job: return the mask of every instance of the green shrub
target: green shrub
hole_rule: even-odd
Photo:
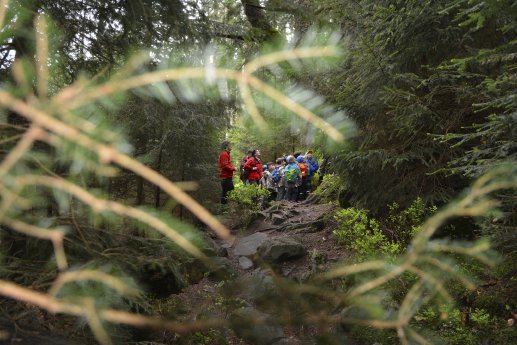
[[[368,257],[380,253],[394,255],[400,252],[400,246],[396,243],[389,241],[382,233],[378,222],[374,219],[368,218],[368,211],[363,209],[349,208],[340,210],[336,213],[335,218],[339,223],[338,228],[332,232],[337,237],[338,242],[353,250],[362,256]]]
[[[267,189],[252,185],[245,185],[241,183],[236,185],[234,190],[228,194],[228,199],[230,202],[228,211],[229,217],[239,223],[233,225],[237,227],[246,228],[255,219],[267,199],[270,195],[270,193]]]
[[[334,174],[325,174],[321,183],[318,187],[313,194],[324,202],[328,202],[336,200],[340,191],[343,187],[343,183],[339,176]],[[315,179],[316,177],[312,178]]]
[[[235,189],[228,194],[228,200],[232,201],[241,206],[251,207],[256,208],[260,208],[261,201],[266,199],[270,196],[270,192],[266,189],[261,187],[249,184],[246,185],[242,184],[236,184]]]
[[[421,224],[429,217],[437,211],[437,206],[426,207],[426,206],[422,198],[418,197],[409,207],[403,210],[400,210],[400,206],[395,202],[389,205],[388,204],[389,214],[385,221],[385,227],[392,231],[394,239],[404,248],[408,245],[414,236],[419,230]]]
[[[486,310],[478,308],[475,308],[471,315],[471,320],[475,323],[480,326],[485,327],[489,324],[491,319],[490,315]]]

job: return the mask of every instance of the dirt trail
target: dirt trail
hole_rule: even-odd
[[[241,239],[253,234],[260,233],[267,235],[267,238],[291,238],[300,242],[306,250],[306,254],[296,259],[284,260],[275,264],[282,266],[280,271],[284,277],[300,278],[300,275],[309,274],[314,268],[315,263],[312,257],[319,256],[318,264],[325,266],[342,258],[344,254],[344,250],[334,240],[332,233],[334,223],[331,217],[335,206],[328,204],[318,204],[307,202],[290,202],[285,201],[275,204],[262,212],[260,216],[249,226],[245,232],[237,234],[235,240],[228,249],[228,258],[238,267],[240,274],[245,274],[244,270],[238,266],[239,255],[233,250]],[[222,247],[228,247],[228,243],[221,242]]]
[[[182,306],[184,314],[180,320],[190,320],[197,319],[202,315],[209,315],[229,319],[234,311],[242,307],[253,308],[258,307],[261,311],[265,311],[274,316],[275,310],[260,305],[261,294],[272,287],[266,287],[264,292],[259,285],[263,284],[268,285],[267,278],[273,275],[295,282],[303,282],[314,273],[323,271],[346,256],[346,252],[336,242],[332,233],[336,223],[331,217],[336,206],[329,204],[319,204],[308,201],[296,203],[284,201],[273,205],[261,212],[260,216],[245,230],[234,234],[236,239],[232,242],[216,240],[222,262],[222,271],[229,271],[232,277],[228,279],[215,276],[203,278],[198,284],[190,285],[181,294],[169,296],[173,305]],[[271,242],[273,246],[278,241],[287,248],[274,262],[263,260],[264,252],[263,247],[267,247],[267,243]],[[269,342],[243,340],[231,331],[225,331],[223,344],[269,344]],[[287,329],[281,329],[283,344],[298,344],[296,334]],[[303,247],[303,253],[299,252],[293,257],[289,257],[289,251],[298,250],[299,245]],[[278,253],[272,248],[273,256]],[[296,246],[289,246],[293,240]]]

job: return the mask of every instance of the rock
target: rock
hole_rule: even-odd
[[[228,258],[220,257],[214,257],[210,259],[211,261],[211,267],[209,267],[210,271],[209,278],[214,278],[218,280],[223,280],[235,275],[235,271],[231,262]]]
[[[279,291],[272,277],[268,275],[261,269],[256,269],[248,275],[242,277],[238,279],[236,288],[239,292],[239,295],[245,300],[252,300],[259,304],[265,304],[273,302],[279,297]]]
[[[267,216],[266,215],[262,213],[258,213],[251,221],[251,222],[248,226],[248,228],[255,228],[261,224],[265,223]]]
[[[302,284],[307,282],[312,278],[313,272],[309,271],[306,271],[296,276],[295,278],[298,283],[302,283]]]
[[[181,266],[169,260],[165,264],[147,263],[141,266],[139,271],[133,274],[144,288],[146,290],[161,298],[167,297],[171,294],[179,293],[188,285],[186,280],[181,271]]]
[[[254,264],[253,261],[248,258],[244,256],[241,256],[239,259],[239,265],[242,269],[246,270],[252,268],[253,268]]]
[[[295,268],[296,267],[282,267],[281,271],[282,275],[283,276],[285,277],[289,275]]]
[[[268,237],[267,235],[259,232],[253,234],[249,236],[244,237],[238,240],[234,249],[234,254],[238,256],[249,256],[253,255],[257,253],[257,249]]]
[[[272,216],[271,220],[273,225],[278,225],[284,222],[286,219],[285,215],[279,214],[272,214]]]
[[[279,227],[279,230],[298,233],[299,232],[305,232],[309,233],[321,231],[325,226],[325,222],[321,219],[312,220],[303,222],[298,222],[296,223],[292,222],[286,223]]]
[[[224,257],[228,257],[228,249],[223,247],[219,247],[218,251],[217,252],[217,256]]]
[[[253,230],[253,232],[263,232],[276,229],[277,227],[269,222],[269,221],[262,220],[259,222],[255,222],[251,224],[248,228]]]
[[[202,251],[206,256],[210,257],[219,256],[227,256],[228,254],[226,243],[226,241],[224,241],[223,245],[215,241],[211,241],[211,243],[206,243],[206,245],[203,249],[202,247]]]
[[[230,317],[230,321],[233,329],[237,335],[246,341],[256,345],[271,345],[284,338],[284,333],[281,327],[268,315],[250,307],[237,309]]]
[[[267,262],[271,262],[271,263],[284,261],[290,259],[296,258],[304,255],[306,251],[303,245],[298,241],[292,238],[288,237],[277,237],[275,238],[267,239],[258,247],[257,252],[261,259]]]
[[[289,338],[284,338],[272,344],[273,345],[300,345],[301,343],[301,341],[295,338],[291,337]]]

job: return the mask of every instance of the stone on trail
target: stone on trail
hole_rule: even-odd
[[[291,337],[289,338],[284,338],[272,344],[273,345],[300,345],[302,344],[300,340],[299,340],[295,338]]]
[[[239,292],[239,296],[245,300],[251,300],[258,305],[264,305],[276,302],[279,297],[279,290],[272,277],[264,271],[260,269],[256,269],[248,274],[239,278],[236,282],[236,287]]]
[[[263,233],[255,233],[253,234],[239,239],[233,251],[236,256],[251,256],[257,253],[257,248],[269,237]]]
[[[270,315],[261,312],[251,307],[245,307],[237,310],[229,317],[232,324],[232,328],[238,336],[254,345],[270,345],[284,338],[284,333],[282,329],[275,320],[272,319]]]
[[[261,259],[267,262],[273,263],[296,258],[304,255],[306,251],[304,247],[300,242],[295,239],[288,237],[277,237],[275,238],[267,239],[258,247],[257,252]]]
[[[209,278],[219,280],[217,279],[223,280],[227,279],[232,276],[235,275],[235,271],[231,262],[228,258],[220,257],[212,257],[211,260],[212,266],[210,271]]]
[[[274,213],[276,214],[272,214],[271,219],[273,225],[278,225],[282,223],[286,220],[286,216],[282,214],[278,214]]]
[[[254,264],[253,261],[248,258],[244,256],[241,256],[239,259],[239,265],[242,269],[246,270],[252,268],[253,268]]]

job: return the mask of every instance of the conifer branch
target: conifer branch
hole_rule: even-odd
[[[103,211],[110,211],[116,214],[137,220],[152,227],[175,242],[186,251],[195,256],[201,258],[205,258],[205,255],[187,239],[174,229],[158,218],[144,211],[112,201],[103,199],[97,197],[75,184],[59,178],[46,176],[32,175],[25,175],[16,179],[16,187],[20,190],[31,185],[37,185],[44,186],[49,188],[61,190],[77,198],[86,204],[94,211],[99,213]]]
[[[4,176],[19,160],[24,154],[30,150],[34,142],[40,138],[45,133],[40,127],[36,125],[32,125],[23,135],[21,140],[17,144],[9,153],[5,158],[0,165],[0,181]]]
[[[57,265],[60,270],[66,270],[68,266],[65,252],[63,244],[64,231],[59,229],[47,229],[28,224],[18,220],[6,217],[1,218],[1,223],[3,223],[15,230],[26,235],[42,239],[46,239],[51,241],[53,245]]]
[[[48,94],[48,77],[49,73],[48,68],[48,27],[45,16],[40,14],[36,19],[35,24],[35,28],[37,51],[36,63],[37,81],[37,85],[38,97],[41,99],[46,99]]]
[[[62,272],[54,281],[48,293],[53,296],[57,296],[57,295],[65,284],[73,282],[88,280],[97,281],[105,284],[123,295],[130,295],[135,296],[139,294],[139,291],[129,286],[120,279],[109,274],[97,270],[93,270],[85,269],[87,270],[82,270],[66,272]]]
[[[163,176],[150,168],[110,146],[99,142],[87,136],[76,129],[50,116],[44,112],[14,98],[8,93],[4,91],[0,91],[0,103],[24,115],[36,123],[61,136],[86,148],[95,151],[102,162],[107,163],[113,162],[141,176],[152,183],[158,186],[172,197],[182,204],[210,227],[222,238],[226,239],[230,237],[229,232],[224,225],[223,225],[202,206],[180,188]]]
[[[0,28],[3,27],[4,27],[4,22],[9,6],[9,0],[0,0]]]
[[[109,322],[130,325],[137,327],[147,327],[168,329],[180,334],[206,329],[212,327],[220,327],[228,324],[227,320],[219,319],[212,319],[190,322],[180,322],[169,320],[154,318],[146,316],[113,309],[98,309],[97,314],[101,319]],[[80,317],[82,316],[87,317],[88,315],[84,303],[76,303],[69,301],[64,301],[47,294],[27,288],[11,282],[0,280],[0,295],[37,306],[53,314],[64,313]]]

